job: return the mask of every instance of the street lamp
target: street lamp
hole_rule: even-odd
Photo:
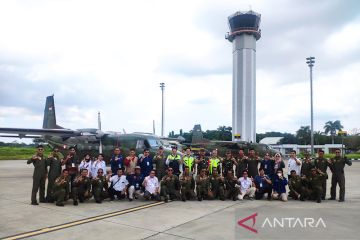
[[[164,137],[164,93],[165,83],[161,82],[163,83],[160,83],[160,87],[162,92],[162,114],[161,129],[161,136]]]
[[[307,60],[306,62],[308,65],[310,69],[310,86],[311,104],[311,154],[313,157],[314,153],[314,141],[313,124],[313,92],[312,75],[312,69],[314,65],[315,61],[315,57],[309,57],[305,59]]]

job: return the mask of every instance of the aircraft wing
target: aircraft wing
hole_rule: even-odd
[[[18,128],[0,128],[0,134],[8,134],[6,135],[1,135],[1,137],[19,137],[21,138],[32,137],[36,138],[40,136],[47,136],[45,135],[52,136],[67,137],[78,136],[82,136],[81,132],[75,130],[67,129],[38,129]]]

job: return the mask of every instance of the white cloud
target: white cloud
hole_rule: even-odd
[[[258,41],[257,56],[257,132],[274,131],[294,132],[301,126],[310,124],[309,79],[305,58],[311,54],[317,56],[314,71],[314,99],[315,129],[321,129],[324,121],[340,119],[346,129],[359,128],[360,116],[358,112],[359,100],[358,94],[360,69],[359,64],[359,18],[351,9],[356,8],[356,0],[346,6],[336,1],[320,1],[311,6],[290,1],[280,1],[281,8],[273,9],[273,3],[268,1],[253,1],[241,2],[229,0],[224,3],[215,1],[140,1],[131,2],[113,1],[0,1],[0,26],[2,33],[0,40],[0,127],[41,127],[44,100],[47,95],[54,94],[57,108],[58,124],[70,128],[97,127],[97,111],[101,111],[104,130],[151,132],[153,119],[159,134],[161,117],[161,92],[158,84],[165,81],[165,133],[182,128],[188,132],[195,124],[200,123],[204,129],[214,129],[220,125],[231,125],[231,101],[232,67],[231,44],[224,39],[224,33],[228,31],[226,21],[227,16],[238,10],[247,10],[251,4],[252,9],[262,14],[262,38]],[[348,8],[347,14],[338,14],[335,19],[329,15],[339,8]],[[27,122],[17,120],[18,116],[27,116]],[[9,108],[16,109],[17,115],[12,115]]]

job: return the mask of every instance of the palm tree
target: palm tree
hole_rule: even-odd
[[[336,134],[337,129],[339,131],[340,131],[344,128],[343,127],[340,122],[341,121],[337,120],[333,122],[331,121],[326,122],[324,127],[325,133],[326,134],[330,133],[330,134],[332,138],[332,144],[334,144],[334,137]]]
[[[301,126],[299,130],[296,132],[296,136],[298,140],[298,144],[303,144],[305,145],[310,142],[311,134],[310,126]]]

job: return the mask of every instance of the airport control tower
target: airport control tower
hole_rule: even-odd
[[[228,17],[230,32],[226,34],[226,39],[233,43],[233,90],[232,113],[232,126],[233,140],[249,141],[256,142],[256,42],[261,36],[261,31],[259,28],[261,15],[252,11],[246,12],[238,12]]]

